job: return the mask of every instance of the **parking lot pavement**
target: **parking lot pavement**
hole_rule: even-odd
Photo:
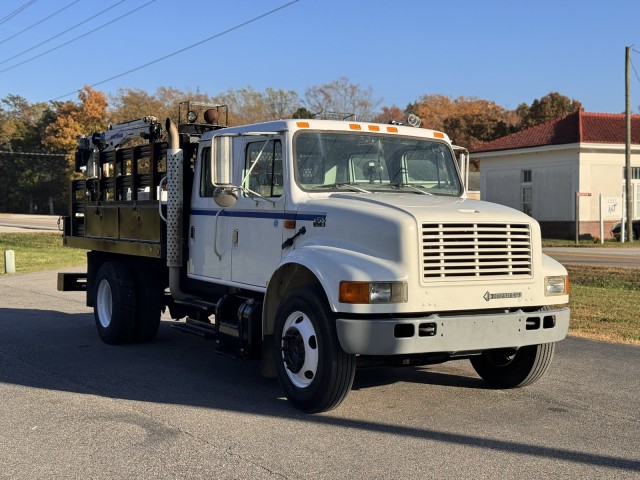
[[[147,344],[116,346],[104,345],[96,334],[93,316],[81,292],[56,292],[56,271],[0,276],[0,476],[13,479],[52,478],[151,478],[354,479],[601,478],[640,479],[640,446],[637,434],[640,417],[639,376],[640,348],[569,338],[559,343],[551,370],[536,384],[517,390],[488,389],[475,374],[467,361],[420,367],[362,369],[357,372],[353,390],[339,409],[320,415],[301,414],[284,399],[277,381],[260,377],[258,362],[235,359],[216,351],[216,343],[176,331],[165,315],[157,340]]]

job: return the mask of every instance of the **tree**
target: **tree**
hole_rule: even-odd
[[[421,119],[423,127],[438,130],[444,130],[444,122],[449,117],[457,115],[458,107],[451,98],[440,94],[434,94],[432,95],[424,95],[415,102],[408,105],[406,109],[408,114],[415,114]]]
[[[281,89],[277,90],[268,87],[264,92],[258,92],[249,86],[239,89],[231,89],[214,97],[215,103],[226,104],[229,108],[229,123],[235,125],[261,122],[292,117],[299,107],[301,102],[296,92],[291,90],[287,91]]]
[[[114,124],[154,115],[163,126],[166,118],[171,118],[175,123],[179,121],[178,117],[179,103],[189,101],[195,101],[205,103],[214,103],[210,96],[199,92],[183,91],[175,88],[159,87],[153,95],[139,89],[119,89],[116,94],[109,97],[109,121]]]
[[[66,182],[65,156],[47,155],[40,141],[46,125],[52,121],[53,115],[50,106],[43,103],[31,104],[18,95],[9,95],[0,101],[0,172],[0,211],[22,213],[32,213],[36,211],[47,213],[63,212],[66,204],[65,186]]]
[[[295,110],[295,111],[292,116],[292,118],[297,119],[311,119],[315,118],[315,115],[304,107],[300,107]]]
[[[469,146],[478,142],[489,141],[517,130],[518,118],[514,112],[503,108],[492,101],[483,100],[473,97],[459,97],[452,99],[443,95],[425,95],[416,102],[408,105],[406,113],[412,113],[421,118],[424,127],[446,132],[455,144]]]
[[[104,94],[85,85],[79,94],[80,104],[71,101],[54,103],[55,119],[46,127],[42,141],[46,148],[51,151],[68,152],[71,160],[77,144],[77,137],[105,130],[108,126],[107,119],[107,101]]]
[[[394,104],[393,106],[386,106],[382,107],[381,112],[376,115],[372,118],[372,121],[378,123],[389,123],[393,121],[400,122],[404,122],[407,116],[404,111]]]
[[[350,115],[355,115],[358,120],[365,121],[369,121],[374,117],[376,108],[380,104],[381,100],[373,98],[373,91],[371,87],[365,89],[358,84],[350,83],[346,77],[341,77],[333,81],[322,85],[309,87],[305,91],[305,97],[308,110],[312,112],[325,115],[338,114],[344,117]]]
[[[517,107],[516,112],[520,118],[520,125],[521,129],[528,128],[543,123],[563,117],[582,110],[582,106],[579,101],[565,96],[557,92],[551,92],[539,99],[535,99],[529,107],[525,102],[521,104]]]

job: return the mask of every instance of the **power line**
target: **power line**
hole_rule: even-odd
[[[17,15],[26,9],[37,1],[38,0],[30,0],[6,16],[4,18],[0,19],[0,25],[4,24],[5,23],[9,20]]]
[[[183,48],[144,64],[87,86],[91,88],[121,77],[155,64],[179,54],[217,38],[227,34],[275,13],[292,5],[293,4],[298,2],[300,0],[293,0],[289,2],[246,21],[236,25],[216,34]],[[82,90],[76,90],[54,98],[49,101],[55,101],[80,92]]]
[[[24,29],[6,38],[0,42],[2,44],[9,40],[10,40],[37,26],[49,19],[60,13],[73,5],[81,0],[74,0],[74,1],[62,8],[53,13],[39,21]]]
[[[637,70],[636,69],[634,64],[632,60],[630,58],[629,60],[636,77],[640,83],[640,77]]]
[[[59,45],[23,61],[6,68],[2,70],[0,70],[0,74],[13,69],[26,63],[43,56],[84,37],[120,20],[137,11],[147,6],[156,0],[149,0],[148,2],[108,22],[85,33],[67,41]]]
[[[82,25],[107,12],[118,5],[124,2],[126,0],[120,0],[114,4],[106,9],[98,13],[91,16],[79,23],[69,28],[58,34],[43,41],[38,44],[23,51],[11,57],[0,62],[0,66],[1,65],[34,49],[57,38]]]

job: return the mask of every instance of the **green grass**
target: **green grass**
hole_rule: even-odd
[[[570,331],[572,335],[613,342],[620,342],[640,345],[640,268],[625,268],[582,266],[568,266],[571,282],[570,306],[572,310],[572,317]],[[86,251],[77,249],[62,247],[62,238],[60,233],[0,233],[0,253],[9,249],[15,251],[17,273],[23,273],[82,265],[86,264]],[[0,275],[4,274],[4,254],[0,271]]]
[[[579,266],[568,266],[571,283],[570,306],[572,310],[570,333],[577,336],[613,342],[619,342],[640,345],[640,269],[634,268]]]
[[[1,258],[0,275],[5,275],[4,252],[9,249],[15,251],[15,259],[16,273],[24,273],[86,264],[86,251],[72,248],[62,248],[62,235],[58,233],[0,233],[0,254]]]

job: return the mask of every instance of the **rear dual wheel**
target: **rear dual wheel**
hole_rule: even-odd
[[[148,275],[143,275],[139,268],[133,273],[129,267],[121,262],[105,262],[100,268],[96,277],[96,286],[94,310],[94,316],[99,336],[106,344],[122,344],[134,341],[143,342],[152,340],[155,336],[159,327],[162,302],[162,291],[153,278],[149,281],[144,280]]]

